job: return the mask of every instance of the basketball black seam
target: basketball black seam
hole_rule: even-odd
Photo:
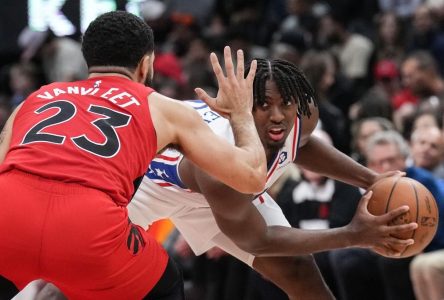
[[[391,199],[392,196],[395,188],[400,178],[398,178],[393,185],[389,195],[389,197],[387,201],[385,212],[386,214],[388,211],[388,209]]]
[[[416,223],[418,223],[419,213],[419,201],[417,191],[415,186],[411,183],[409,183],[412,187],[414,191],[415,195],[416,205]],[[402,251],[401,255],[403,255],[407,250],[410,246],[409,244],[408,247],[407,245],[403,251]],[[413,230],[413,232],[411,238],[414,239],[416,232],[416,230]]]

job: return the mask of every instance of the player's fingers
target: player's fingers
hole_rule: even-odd
[[[257,60],[253,60],[250,65],[250,69],[248,74],[247,77],[247,87],[249,88],[253,86],[253,84],[257,68]]]
[[[238,51],[237,49],[237,77],[238,81],[240,81],[244,79],[244,55],[243,50],[239,49]]]
[[[212,65],[213,71],[217,79],[219,86],[220,86],[224,83],[225,79],[225,77],[223,71],[216,54],[213,51],[210,55],[210,60]]]
[[[414,244],[414,240],[412,239],[401,239],[393,237],[389,237],[386,241],[389,248],[394,249],[401,249],[407,246],[413,245]]]
[[[234,66],[231,53],[231,50],[229,46],[225,46],[224,51],[224,57],[225,67],[227,74],[227,78],[231,80],[233,80],[235,77],[234,70]]]
[[[396,208],[380,216],[379,218],[382,223],[388,223],[394,219],[401,216],[402,215],[409,211],[409,206],[405,205],[402,206],[397,208]]]
[[[216,102],[216,98],[214,98],[208,95],[203,89],[199,88],[195,88],[195,91],[199,99],[203,100],[210,108],[212,108],[216,107],[217,103]]]
[[[390,234],[398,234],[400,233],[409,232],[418,228],[418,224],[414,222],[412,222],[408,224],[395,225],[391,225],[386,227],[386,232]]]

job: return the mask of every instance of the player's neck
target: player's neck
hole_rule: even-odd
[[[130,79],[130,80],[134,81],[133,74],[127,69],[122,67],[112,66],[96,66],[89,68],[89,78],[100,76],[116,76]]]

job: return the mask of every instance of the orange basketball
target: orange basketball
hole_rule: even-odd
[[[389,211],[404,205],[409,206],[409,211],[401,215],[392,221],[389,225],[406,224],[412,222],[418,223],[418,228],[410,232],[405,232],[396,236],[403,239],[413,238],[415,242],[414,244],[401,249],[401,257],[408,257],[420,253],[432,240],[436,232],[438,223],[439,215],[437,204],[433,196],[427,188],[417,181],[410,178],[402,177],[388,177],[378,181],[369,188],[373,193],[368,206],[369,212],[374,215],[381,215]]]

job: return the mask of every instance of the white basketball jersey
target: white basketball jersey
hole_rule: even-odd
[[[182,183],[178,170],[179,164],[184,155],[175,149],[167,149],[160,154],[157,155],[151,163],[148,171],[143,180],[150,180],[162,187],[169,189],[187,193],[192,192]],[[268,168],[266,185],[263,191],[255,196],[261,201],[260,195],[264,193],[282,174],[287,166],[295,160],[300,137],[301,127],[300,117],[297,117],[293,127],[287,138],[283,147],[279,150],[274,159],[268,163]],[[214,133],[224,138],[234,144],[234,136],[229,121],[210,109],[206,103],[200,100],[184,101],[194,108],[200,114],[203,119],[210,127]],[[200,194],[196,194],[197,198],[204,199]]]

